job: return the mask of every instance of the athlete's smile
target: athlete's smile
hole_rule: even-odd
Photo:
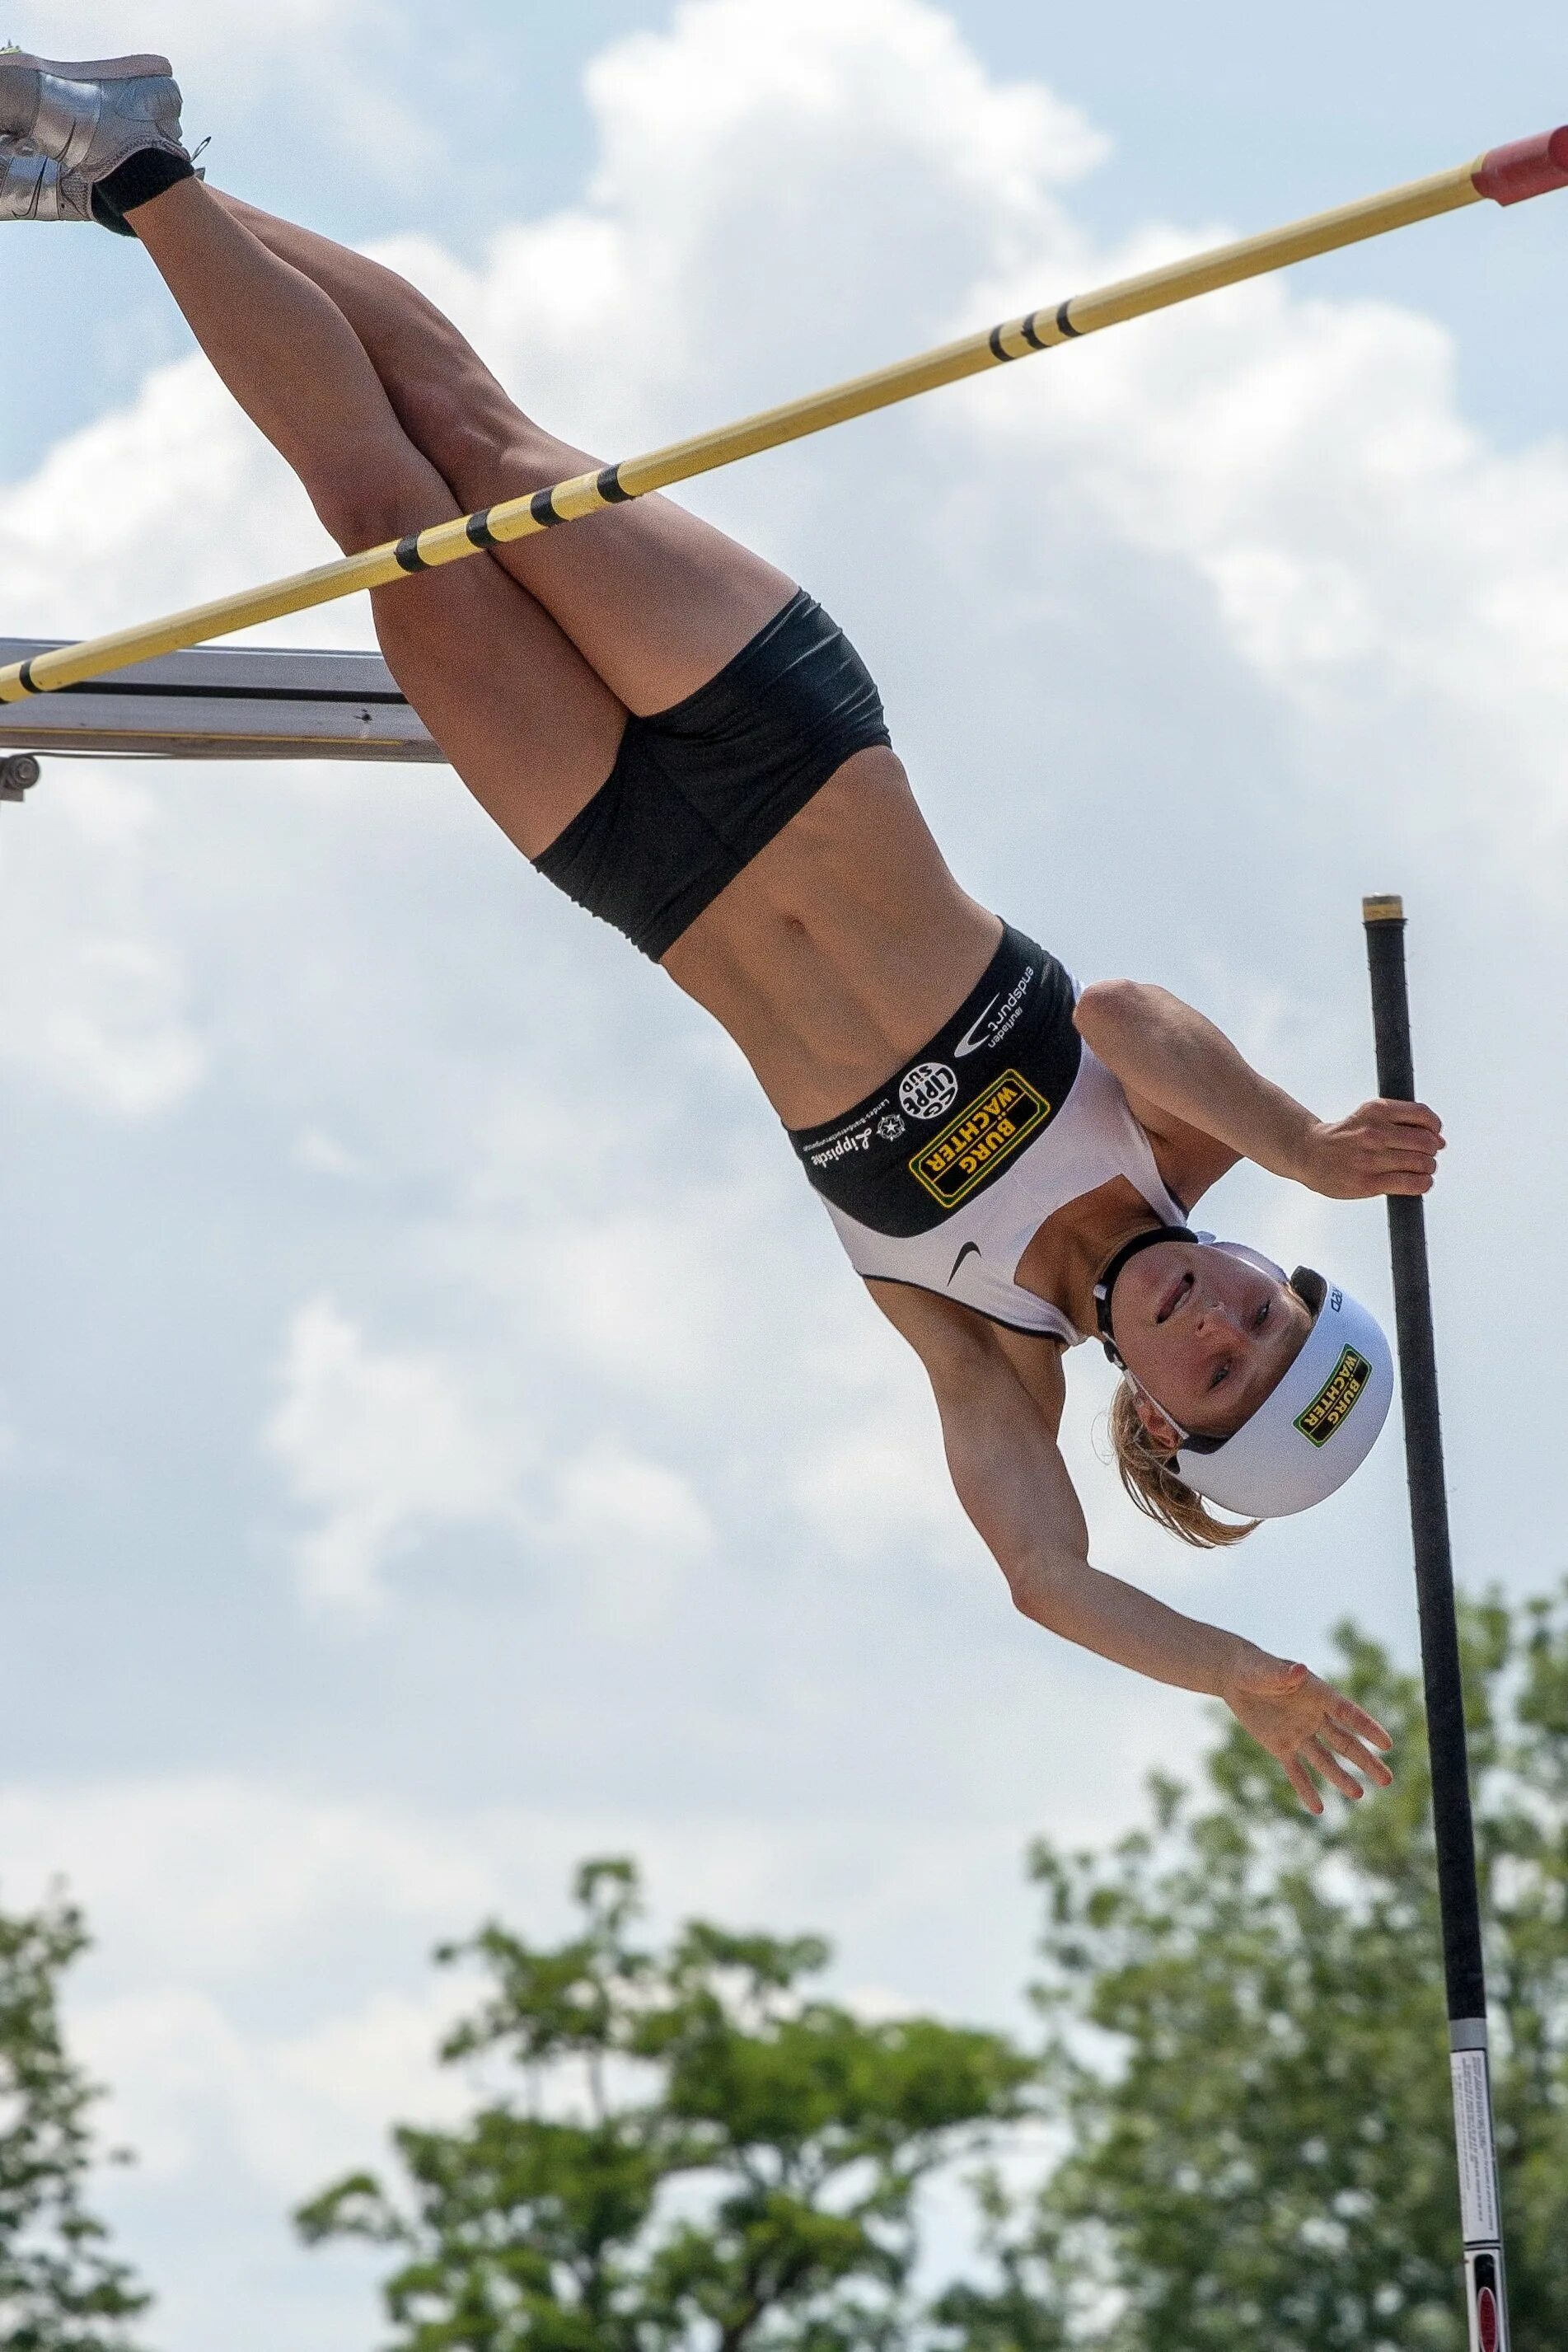
[[[1155,1320],[1158,1325],[1166,1323],[1193,1287],[1192,1272],[1184,1270],[1174,1280],[1167,1290],[1156,1312]]]

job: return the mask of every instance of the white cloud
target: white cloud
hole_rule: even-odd
[[[356,1326],[329,1299],[317,1299],[297,1312],[289,1330],[280,1378],[282,1397],[266,1429],[266,1440],[301,1503],[320,1514],[320,1522],[296,1548],[303,1590],[313,1601],[362,1605],[373,1600],[383,1568],[434,1524],[515,1517],[517,1482],[531,1449],[531,1433],[497,1417],[483,1427],[463,1391],[461,1376],[432,1351],[371,1351]]]
[[[607,1433],[547,1448],[539,1436],[551,1386],[549,1365],[498,1363],[488,1384],[465,1360],[434,1352],[374,1349],[333,1301],[318,1298],[292,1318],[279,1376],[281,1396],[263,1434],[296,1499],[317,1521],[292,1547],[301,1589],[308,1601],[363,1609],[381,1598],[387,1570],[426,1536],[488,1524],[528,1552],[563,1555],[587,1578],[603,1620],[628,1633],[645,1627],[669,1606],[683,1566],[708,1553],[715,1540],[712,1521],[686,1478]]]
[[[1431,321],[1382,302],[1330,303],[1285,280],[1269,280],[1095,341],[1041,365],[1053,371],[1048,386],[969,386],[959,394],[967,432],[1013,460],[1070,467],[1072,484],[1126,542],[1185,567],[1210,592],[1218,625],[1245,662],[1320,740],[1325,761],[1391,711],[1452,747],[1436,782],[1446,813],[1461,818],[1488,858],[1559,887],[1556,861],[1541,877],[1533,846],[1560,834],[1565,804],[1560,747],[1568,705],[1568,588],[1557,553],[1568,519],[1568,446],[1552,444],[1511,455],[1493,450],[1455,412],[1451,340]],[[1488,785],[1459,745],[1511,774],[1511,826],[1497,827]],[[1110,277],[1193,241],[1189,234],[1103,257],[1100,273]]]
[[[712,1520],[688,1481],[662,1465],[635,1457],[612,1443],[591,1445],[564,1465],[556,1483],[558,1516],[551,1532],[555,1542],[586,1566],[593,1579],[601,1622],[633,1638],[670,1610],[678,1591],[682,1568],[711,1552],[716,1539]]]
[[[57,442],[34,474],[0,496],[0,551],[7,629],[30,636],[78,636],[149,617],[160,597],[187,605],[321,559],[332,551],[295,479],[243,417],[202,356],[194,354],[151,372],[134,402]]]
[[[329,1132],[319,1128],[311,1127],[303,1130],[295,1140],[292,1155],[295,1164],[307,1171],[326,1175],[342,1181],[354,1181],[365,1178],[371,1171],[363,1159]]]
[[[323,1947],[370,1920],[413,1923],[422,1938],[458,1925],[493,1901],[497,1883],[491,1864],[407,1820],[357,1802],[307,1800],[289,1789],[214,1776],[168,1780],[129,1780],[62,1791],[12,1786],[0,1790],[6,1904],[32,1901],[60,1870],[82,1894],[116,1969],[155,1982],[174,1981],[187,1969],[209,1983],[282,1970],[302,1939]]]
[[[113,2097],[104,2126],[136,2153],[138,2172],[154,2183],[176,2183],[215,2161],[234,2161],[280,2212],[348,2168],[382,2162],[391,2117],[431,2125],[457,2118],[467,2103],[463,2078],[442,2073],[434,2055],[441,2034],[459,2012],[467,1987],[443,1976],[423,1998],[382,1993],[298,2035],[259,2033],[229,2014],[211,1994],[193,1986],[169,1986],[80,2006],[73,2031],[87,2066],[113,2078]]]
[[[179,950],[157,932],[148,912],[149,869],[167,847],[167,830],[152,795],[131,782],[119,792],[99,771],[54,765],[47,779],[47,814],[0,839],[0,902],[7,907],[6,953],[0,961],[0,1064],[105,1116],[136,1119],[164,1112],[190,1094],[202,1076],[207,1055],[190,1015],[187,975]]]
[[[817,1539],[835,1557],[854,1564],[909,1552],[972,1566],[972,1545],[945,1468],[934,1406],[915,1381],[899,1380],[892,1397],[881,1401],[855,1395],[837,1429],[824,1427],[793,1453],[786,1481],[789,1496]]]

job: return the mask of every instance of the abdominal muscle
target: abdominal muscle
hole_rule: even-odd
[[[745,1055],[781,1120],[791,1129],[817,1125],[852,1107],[922,1048],[975,986],[998,948],[1002,924],[955,881],[915,802],[903,765],[891,751],[873,747],[848,761],[685,931],[663,958],[664,967],[680,987],[717,1018]]]

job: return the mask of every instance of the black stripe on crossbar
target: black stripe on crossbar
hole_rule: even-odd
[[[1020,322],[1019,332],[1031,350],[1039,352],[1048,347],[1037,330],[1035,323],[1039,316],[1039,311],[1033,311]]]
[[[633,494],[622,487],[620,477],[620,464],[615,464],[602,468],[596,479],[596,487],[601,497],[608,503],[618,503],[629,500]]]
[[[489,549],[497,544],[490,525],[489,518],[492,509],[487,509],[469,516],[465,527],[465,536],[476,548]]]
[[[553,486],[536,492],[530,500],[529,509],[532,519],[545,528],[567,520],[558,513],[553,505]]]
[[[407,536],[398,542],[394,550],[394,559],[402,570],[410,573],[416,573],[430,568],[419,551],[419,534],[415,532]]]
[[[1002,327],[998,324],[991,330],[988,338],[990,350],[998,362],[1007,362],[1013,355],[1008,352],[1001,341]]]
[[[32,675],[33,661],[29,657],[21,664],[18,673],[19,682],[27,694],[38,694],[45,690],[35,685]]]
[[[1069,300],[1064,300],[1059,307],[1056,313],[1056,323],[1061,333],[1065,337],[1071,339],[1077,339],[1082,331],[1073,326],[1068,314],[1070,304]]]

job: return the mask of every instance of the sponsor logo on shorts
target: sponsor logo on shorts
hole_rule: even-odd
[[[1348,1345],[1343,1350],[1334,1370],[1316,1397],[1295,1420],[1295,1426],[1315,1447],[1322,1447],[1348,1418],[1372,1378],[1372,1368],[1367,1359]]]
[[[804,1154],[810,1167],[825,1171],[847,1158],[868,1153],[873,1140],[875,1113],[873,1109],[820,1142]]]
[[[1052,1105],[1016,1071],[1009,1070],[974,1097],[947,1127],[908,1162],[911,1171],[925,1190],[946,1208],[957,1204],[1002,1160],[1047,1122]]]
[[[996,1046],[1008,1035],[1022,1016],[1026,999],[1036,977],[1036,966],[1029,964],[1009,992],[1003,998],[993,997],[953,1049],[955,1058],[960,1058],[980,1050]]]
[[[930,1061],[917,1065],[906,1073],[898,1087],[901,1108],[913,1118],[928,1120],[942,1117],[956,1100],[958,1091],[957,1079],[952,1068],[944,1062]]]

